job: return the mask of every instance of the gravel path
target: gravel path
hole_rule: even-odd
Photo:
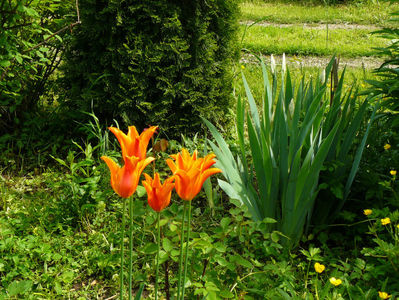
[[[286,55],[286,61],[288,65],[302,66],[319,67],[326,67],[328,63],[331,59],[331,57],[305,56],[290,56]],[[358,68],[363,67],[368,70],[377,68],[383,63],[383,59],[371,57],[359,57],[357,58],[340,58],[340,68],[342,68],[346,65],[347,67]],[[256,63],[257,59],[253,54],[244,53],[241,58],[241,63]],[[277,64],[281,64],[282,60],[282,56],[273,56]],[[267,64],[270,64],[270,55],[266,56],[262,56]]]
[[[288,24],[272,23],[264,21],[259,22],[255,24],[254,25],[255,21],[254,21],[248,20],[250,21],[243,21],[239,23],[242,25],[246,25],[263,26],[265,27],[270,26],[284,28],[295,26],[300,26],[304,28],[308,28],[321,30],[326,29],[327,23],[308,23]],[[330,30],[339,29],[346,29],[350,30],[357,29],[361,29],[365,30],[374,31],[382,28],[374,25],[349,24],[345,23],[337,24],[329,24],[328,22],[328,27]]]

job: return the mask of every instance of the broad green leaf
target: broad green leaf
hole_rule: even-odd
[[[149,243],[144,247],[143,252],[146,254],[151,254],[156,253],[158,248],[157,245],[158,244],[153,243]]]
[[[170,252],[174,247],[173,243],[166,237],[165,236],[162,240],[162,246],[165,251]]]
[[[7,289],[9,296],[12,296],[21,295],[27,292],[31,289],[33,282],[30,280],[23,280],[21,281],[14,281],[9,285]]]
[[[146,195],[146,191],[144,187],[139,185],[140,186],[137,186],[136,192],[138,197],[141,198]]]

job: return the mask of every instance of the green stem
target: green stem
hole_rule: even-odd
[[[182,200],[184,201],[183,216],[182,215],[181,233],[181,242],[180,249],[179,262],[178,279],[178,283],[177,300],[181,299],[180,298],[181,280],[182,269],[183,255],[184,234],[184,226],[186,210],[187,205],[187,201]]]
[[[132,268],[133,256],[132,258],[133,252],[133,197],[132,197],[128,200],[130,200],[129,205],[129,223],[130,221],[129,232],[129,295],[128,299],[131,300],[132,298]]]
[[[191,201],[189,201],[188,216],[187,233],[187,237],[185,253],[185,260],[184,267],[185,265],[184,272],[183,282],[182,291],[182,300],[184,300],[185,288],[185,284],[187,273],[188,250],[190,236],[191,218]]]
[[[305,278],[305,289],[307,289],[308,279],[309,272],[311,261],[311,259],[308,264],[306,273]]]
[[[124,282],[123,279],[124,259],[124,239],[125,219],[126,201],[127,200],[123,199],[122,219],[121,238],[120,253],[121,257],[120,276],[120,299],[123,300],[123,286]]]
[[[160,212],[158,212],[157,215],[157,225],[158,229],[157,234],[157,240],[158,244],[156,262],[156,268],[155,287],[155,300],[159,299],[158,298],[158,284],[159,268],[159,264],[160,246],[161,241],[160,234]]]

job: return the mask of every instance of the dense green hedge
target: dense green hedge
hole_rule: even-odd
[[[80,6],[82,24],[72,37],[65,58],[63,84],[65,91],[65,98],[61,100],[71,112],[92,111],[104,122],[111,123],[113,119],[138,126],[140,129],[151,124],[159,125],[171,135],[199,129],[201,115],[219,122],[225,121],[223,116],[231,100],[232,82],[231,62],[238,57],[235,41],[238,8],[236,0],[178,1],[143,1],[91,0],[82,2]]]

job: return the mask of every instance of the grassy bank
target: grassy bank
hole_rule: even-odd
[[[283,53],[290,54],[328,56],[333,54],[340,55],[347,57],[370,56],[377,55],[373,47],[383,47],[387,41],[377,36],[371,34],[369,30],[361,29],[354,29],[350,30],[342,29],[329,29],[327,32],[327,25],[325,29],[306,27],[296,25],[287,27],[269,26],[263,26],[257,25],[251,26],[241,25],[241,36],[243,36],[242,47],[250,50],[256,53],[269,54],[281,54]]]
[[[395,10],[399,9],[399,4],[386,1],[379,1],[363,3],[356,3],[345,5],[336,5],[332,6],[320,5],[305,5],[301,3],[294,3],[296,2],[287,3],[283,1],[270,1],[266,2],[260,1],[244,2],[240,4],[241,12],[241,20],[264,20],[269,22],[280,23],[333,23],[337,24],[341,23],[373,25],[383,26],[388,24],[389,13]]]

